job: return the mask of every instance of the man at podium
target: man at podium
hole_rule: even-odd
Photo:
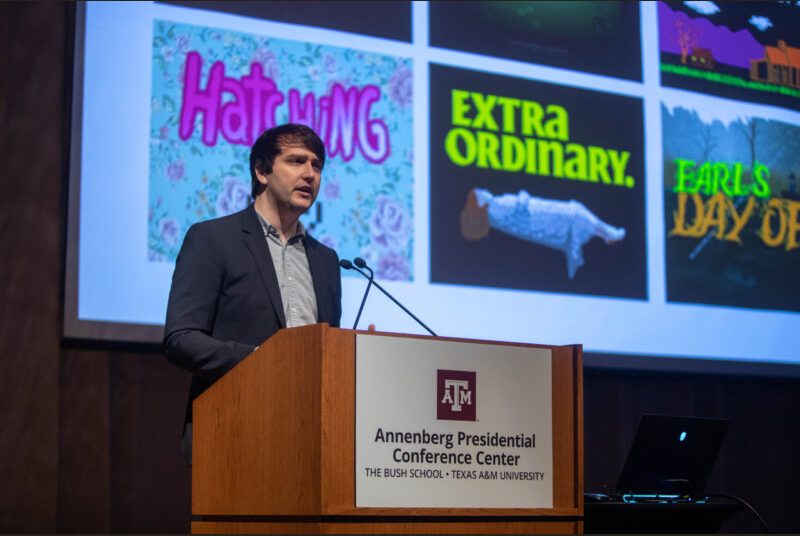
[[[254,143],[250,157],[250,167],[253,203],[238,213],[195,224],[188,230],[177,259],[168,302],[164,341],[165,352],[170,362],[193,372],[181,450],[191,464],[192,401],[279,329],[322,322],[338,327],[341,314],[341,281],[337,253],[309,236],[298,218],[313,205],[319,190],[326,155],[324,144],[313,130],[303,125],[287,124],[266,130]]]

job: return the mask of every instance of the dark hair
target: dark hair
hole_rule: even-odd
[[[326,156],[323,142],[313,130],[305,125],[290,123],[265,130],[252,146],[250,157],[251,193],[254,200],[263,190],[264,186],[257,180],[256,171],[266,175],[272,173],[272,164],[276,156],[280,154],[284,147],[303,147],[311,151],[320,159],[323,168]]]

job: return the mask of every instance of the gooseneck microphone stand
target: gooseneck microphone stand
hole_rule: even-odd
[[[437,336],[435,332],[431,329],[415,315],[398,301],[375,280],[373,271],[362,258],[356,257],[352,262],[345,259],[340,260],[339,265],[344,269],[356,271],[369,280],[368,285],[360,306],[353,330],[358,322],[368,293],[372,284],[428,332],[433,336]],[[369,270],[368,274],[363,270]]]

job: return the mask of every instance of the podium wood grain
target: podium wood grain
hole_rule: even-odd
[[[583,533],[583,521],[463,521],[457,522],[447,521],[393,522],[368,521],[364,522],[231,522],[192,522],[192,534],[268,534],[272,533],[289,534],[579,534]]]

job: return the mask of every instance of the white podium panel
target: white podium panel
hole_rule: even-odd
[[[356,507],[553,508],[552,358],[550,349],[506,345],[358,334],[356,338]]]

